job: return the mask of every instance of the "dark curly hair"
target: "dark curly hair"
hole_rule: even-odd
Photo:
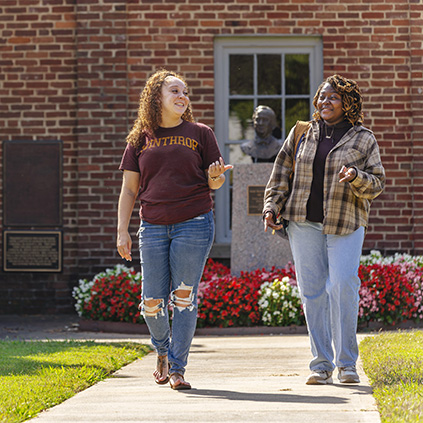
[[[138,111],[138,116],[133,126],[126,139],[126,141],[136,148],[141,143],[142,135],[153,135],[160,125],[162,118],[162,104],[161,100],[162,96],[162,87],[165,80],[168,76],[172,76],[178,78],[187,86],[185,79],[180,75],[172,71],[162,69],[157,71],[148,79],[142,92],[141,92]],[[194,120],[190,103],[181,118],[192,123]]]
[[[354,125],[362,125],[364,117],[362,110],[362,105],[363,101],[359,86],[356,81],[344,77],[336,74],[329,77],[321,83],[313,99],[313,104],[316,110],[313,114],[313,118],[317,120],[322,120],[321,116],[317,109],[317,102],[323,87],[328,82],[332,87],[342,98],[342,107],[345,119]]]

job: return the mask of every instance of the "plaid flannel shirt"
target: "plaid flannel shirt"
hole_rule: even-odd
[[[371,202],[382,192],[385,184],[385,172],[381,162],[378,144],[372,132],[363,126],[359,125],[351,128],[334,147],[329,153],[326,159],[324,178],[323,207],[324,214],[323,227],[323,234],[345,235],[353,232],[361,226],[367,227]],[[291,193],[289,186],[289,177],[292,171],[294,140],[294,127],[290,132],[281,149],[275,161],[271,175],[265,190],[263,213],[270,210],[277,216],[280,212],[284,219],[299,222],[305,222],[307,213],[307,204],[310,194],[313,176],[313,163],[319,140],[319,126],[317,121],[312,121],[312,125],[304,137],[297,154]],[[357,176],[352,182],[339,183],[339,173],[343,165],[356,168]]]

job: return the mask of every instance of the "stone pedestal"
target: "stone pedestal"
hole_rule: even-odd
[[[265,234],[262,218],[263,197],[264,189],[270,176],[273,167],[272,163],[258,163],[254,164],[242,164],[234,166],[233,175],[232,231],[231,254],[231,273],[238,276],[241,271],[250,271],[263,268],[269,270],[273,267],[283,267],[293,259],[288,240],[276,235],[272,235],[270,228]]]

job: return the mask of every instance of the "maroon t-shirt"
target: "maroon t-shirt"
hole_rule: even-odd
[[[184,221],[208,212],[212,207],[212,200],[205,172],[211,163],[218,160],[221,156],[214,132],[207,126],[203,124],[184,121],[179,126],[172,128],[159,128],[156,132],[154,137],[144,137],[140,146],[136,149],[127,143],[119,169],[140,172],[140,188],[139,192],[140,208],[140,217],[151,224],[172,224]]]

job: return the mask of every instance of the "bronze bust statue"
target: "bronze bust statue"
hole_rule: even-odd
[[[264,162],[274,162],[275,159],[282,145],[282,140],[276,138],[271,134],[277,125],[276,116],[273,110],[267,106],[259,105],[255,110],[252,117],[253,119],[253,124],[255,131],[255,138],[242,144],[241,149],[244,153],[251,156],[253,163]]]

